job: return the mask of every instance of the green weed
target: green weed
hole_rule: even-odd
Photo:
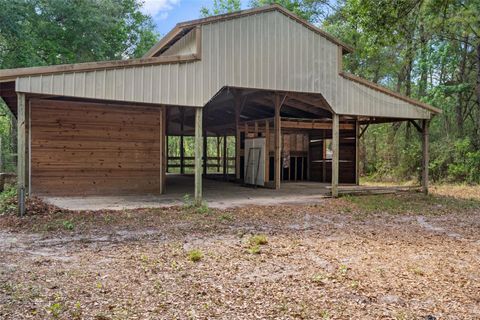
[[[268,240],[266,236],[264,235],[255,235],[249,238],[249,244],[253,246],[256,245],[266,245],[268,242]]]
[[[66,220],[62,222],[63,228],[66,230],[74,230],[75,227],[73,222],[70,220]]]
[[[195,249],[188,251],[187,255],[189,260],[193,262],[197,262],[201,260],[204,256],[201,250]]]
[[[59,318],[60,315],[62,311],[63,307],[61,303],[59,302],[57,302],[52,304],[46,308],[47,312],[49,312],[52,316],[54,318]]]

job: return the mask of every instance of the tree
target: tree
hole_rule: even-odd
[[[214,0],[213,2],[213,6],[211,9],[205,8],[207,7],[202,7],[200,12],[201,16],[205,17],[222,14],[229,13],[241,10],[241,1],[239,0]]]
[[[9,68],[84,62],[88,61],[122,59],[140,56],[155,43],[157,37],[151,17],[140,13],[141,2],[134,0],[106,0],[102,1],[92,0],[73,1],[61,0],[56,1],[42,0],[0,0],[0,64],[0,68]]]

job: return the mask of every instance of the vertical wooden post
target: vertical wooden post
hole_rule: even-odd
[[[326,141],[326,129],[322,130],[323,139],[322,156],[322,182],[326,183],[327,182],[326,175],[327,171],[326,166],[326,150],[327,146]]]
[[[217,133],[217,146],[216,144],[217,150],[216,158],[217,160],[217,172],[220,172],[221,157],[220,150],[220,137]]]
[[[24,93],[18,93],[17,112],[17,186],[18,208],[18,214],[22,217],[25,213],[26,184],[25,186],[26,178],[26,120],[26,99]]]
[[[282,168],[281,161],[282,161],[281,156],[281,122],[280,113],[281,105],[280,96],[277,94],[274,99],[275,101],[275,114],[274,118],[275,144],[275,159],[274,163],[275,167],[275,189],[280,189],[281,179],[281,166]]]
[[[430,120],[422,120],[422,191],[424,194],[428,194],[429,182],[429,167],[428,169],[429,161],[429,124]]]
[[[239,123],[240,119],[241,107],[240,97],[236,96],[235,97],[235,130],[236,134],[235,143],[235,169],[236,181],[240,180],[240,146],[241,148],[240,139],[240,132]]]
[[[359,142],[360,144],[359,137],[360,130],[359,125],[358,116],[355,122],[355,179],[356,185],[359,185],[359,177],[360,179],[359,172]]]
[[[224,180],[228,179],[227,178],[228,170],[228,159],[227,140],[227,135],[225,134],[223,138],[223,170]]]
[[[208,138],[206,129],[204,127],[203,132],[203,174],[206,175],[207,175],[208,171]]]
[[[167,130],[166,126],[167,120],[167,107],[165,106],[161,108],[160,127],[160,142],[161,146],[160,173],[160,194],[164,194],[166,189],[166,175],[168,159],[168,147]]]
[[[332,149],[333,153],[332,162],[332,170],[331,193],[332,197],[338,197],[338,188],[339,166],[339,115],[334,113],[332,121],[333,122],[332,127]]]
[[[184,162],[184,107],[182,107],[180,108],[181,118],[180,129],[181,133],[180,140],[180,173],[183,174],[185,173]]]
[[[258,136],[258,132],[259,128],[258,125],[258,121],[255,121],[254,124],[254,128],[255,138],[259,137]]]
[[[265,120],[265,183],[269,183],[270,171],[270,135],[269,120]]]
[[[195,174],[195,189],[194,193],[195,199],[195,204],[200,205],[202,201],[202,160],[203,140],[202,136],[203,130],[202,126],[203,122],[203,108],[196,108],[195,111],[195,168],[194,166]]]

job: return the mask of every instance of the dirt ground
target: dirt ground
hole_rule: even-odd
[[[21,218],[6,214],[0,216],[0,319],[9,319],[343,319],[480,319],[480,196],[474,190],[471,197],[454,197],[442,188],[438,195],[424,196],[416,193],[326,199],[318,204],[307,206],[251,206],[226,210],[184,207],[95,212],[66,212],[37,201],[29,204],[31,215]]]

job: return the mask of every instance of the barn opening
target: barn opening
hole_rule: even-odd
[[[333,154],[331,149],[332,145],[333,116],[330,107],[321,94],[311,94],[224,87],[205,106],[203,112],[203,140],[202,177],[206,179],[224,180],[244,185],[278,189],[282,183],[309,182],[331,183]],[[177,183],[176,175],[192,176],[194,172],[194,158],[195,141],[194,137],[195,119],[195,112],[192,108],[182,107],[169,107],[166,114],[167,122],[167,194],[169,181],[173,184]],[[358,176],[356,162],[357,155],[356,122],[355,118],[342,117],[339,121],[339,184],[356,184]],[[319,184],[317,188],[325,188]]]

